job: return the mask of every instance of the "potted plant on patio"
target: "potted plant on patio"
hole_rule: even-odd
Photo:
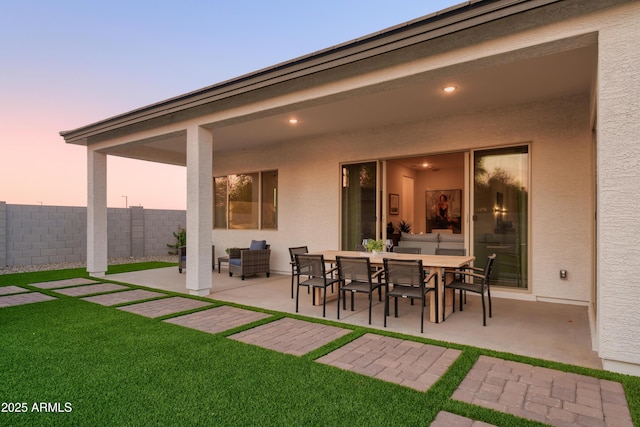
[[[369,239],[367,243],[367,250],[375,254],[378,253],[382,253],[384,250],[384,242],[381,240],[377,240]]]

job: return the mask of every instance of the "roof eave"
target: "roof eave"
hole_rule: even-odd
[[[556,2],[561,0],[476,0],[462,3],[429,15],[391,27],[375,33],[318,51],[269,67],[200,89],[155,103],[72,130],[59,132],[67,143],[87,145],[90,137],[96,135],[165,115],[184,110],[269,86],[296,78],[336,67],[391,51],[433,38],[440,37],[507,16]]]

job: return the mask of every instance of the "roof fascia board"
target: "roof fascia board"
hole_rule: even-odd
[[[91,124],[73,130],[59,132],[67,143],[87,145],[89,137],[119,128],[217,101],[337,67],[373,57],[422,42],[441,37],[495,20],[557,2],[562,0],[511,0],[487,2],[486,0],[477,0],[464,3],[385,30],[313,53],[217,84],[194,91]]]

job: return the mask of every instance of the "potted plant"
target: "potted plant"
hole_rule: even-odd
[[[377,240],[370,239],[367,243],[367,250],[375,254],[375,253],[379,253],[383,252],[384,248],[384,242],[381,240]]]
[[[179,248],[186,245],[186,231],[187,230],[178,225],[178,231],[172,233],[176,240],[175,243],[167,244],[168,249],[169,248],[173,250],[168,254],[175,255],[179,253]]]
[[[412,226],[412,225],[405,220],[403,218],[398,225],[400,232],[409,233],[411,232]]]

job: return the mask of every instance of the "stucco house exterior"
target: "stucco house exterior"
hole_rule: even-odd
[[[640,278],[640,225],[637,219],[640,193],[640,1],[615,0],[474,0],[352,41],[70,131],[60,132],[66,142],[87,146],[88,178],[88,272],[99,276],[107,270],[106,163],[109,155],[187,166],[187,222],[189,254],[187,288],[195,295],[207,295],[212,284],[211,248],[246,247],[252,239],[266,239],[272,248],[271,271],[290,272],[288,248],[307,244],[311,250],[349,249],[362,238],[388,238],[387,223],[397,228],[402,219],[412,224],[415,235],[404,235],[405,240],[439,232],[442,241],[452,237],[479,261],[490,251],[498,252],[498,282],[493,296],[588,306],[594,347],[608,370],[640,375]],[[437,212],[448,212],[444,226],[437,224]]]

